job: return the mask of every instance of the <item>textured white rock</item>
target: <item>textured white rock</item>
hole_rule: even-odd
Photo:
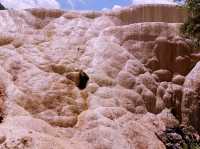
[[[199,107],[200,104],[199,97],[200,94],[199,93],[200,82],[199,77],[200,66],[200,62],[198,62],[189,74],[186,76],[184,84],[184,91],[183,100],[181,105],[183,110],[182,115],[184,125],[185,124],[189,124],[194,126],[198,131],[200,130],[199,125],[200,124],[199,119],[200,108]]]
[[[159,60],[159,53],[167,53],[170,59],[170,52],[156,47],[158,47],[158,40],[163,38],[167,41],[166,44],[171,46],[172,50],[177,51],[176,46],[180,45],[180,41],[187,46],[186,40],[178,36],[178,28],[185,18],[185,12],[173,6],[145,6],[125,8],[107,12],[66,12],[55,10],[36,9],[16,11],[12,10],[4,11],[0,11],[0,89],[2,88],[2,98],[0,95],[0,106],[5,113],[5,117],[3,121],[0,125],[0,131],[3,135],[0,139],[0,148],[32,148],[45,149],[49,148],[60,149],[136,149],[141,148],[164,149],[165,147],[156,136],[155,132],[159,130],[164,130],[166,126],[170,126],[176,123],[176,119],[165,111],[157,115],[152,113],[154,113],[165,108],[164,99],[169,97],[165,91],[168,87],[168,82],[163,82],[159,83],[151,73],[154,67],[150,67],[148,60],[155,58],[157,63],[155,69],[162,69],[162,64]],[[71,79],[75,71],[81,69],[89,75],[90,79],[85,90],[79,90],[75,84],[77,77]],[[172,10],[176,12],[163,19],[163,14]],[[170,68],[174,64],[170,62],[165,69]],[[161,13],[161,16],[155,15],[155,11]],[[144,16],[141,21],[142,10],[144,10]],[[67,78],[67,73],[70,78]]]

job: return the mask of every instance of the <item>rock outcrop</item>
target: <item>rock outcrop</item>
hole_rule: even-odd
[[[171,128],[167,128],[164,132],[158,133],[157,134],[158,138],[160,138],[165,145],[166,143],[166,147],[169,148],[178,149],[185,148],[189,148],[193,149],[198,148],[200,147],[200,138],[197,132],[191,127],[185,127],[181,126],[179,127]]]
[[[200,78],[199,74],[200,68],[200,63],[198,62],[194,68],[192,70],[187,76],[185,79],[184,88],[184,93],[182,105],[182,111],[183,123],[184,123],[188,125],[192,125],[199,131],[200,131],[200,127],[199,129],[200,123],[200,116],[199,118],[200,110],[200,89],[199,91],[200,83],[199,85],[200,81],[199,78]]]
[[[3,119],[0,125],[0,148],[31,148],[46,149],[50,148],[59,149],[165,149],[165,145],[156,136],[155,132],[164,131],[166,127],[176,126],[181,122],[191,124],[198,129],[199,124],[198,88],[198,79],[199,63],[195,66],[198,61],[198,54],[192,51],[190,41],[180,36],[179,29],[186,17],[187,13],[177,6],[163,5],[143,5],[145,6],[129,7],[107,12],[82,12],[40,9],[16,10],[0,11],[0,110],[3,114]]]

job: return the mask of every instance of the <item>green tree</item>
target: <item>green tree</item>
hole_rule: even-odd
[[[199,49],[200,45],[200,0],[186,0],[185,7],[187,10],[189,15],[186,22],[182,25],[181,30],[181,31],[186,37],[191,38],[194,43],[194,47],[198,47]]]

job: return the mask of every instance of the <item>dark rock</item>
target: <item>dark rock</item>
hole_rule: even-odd
[[[189,57],[185,56],[186,57],[181,56],[177,56],[179,57],[176,57],[175,64],[175,72],[176,72],[182,75],[186,75],[191,69],[192,65],[191,59]]]
[[[4,116],[0,115],[0,123],[2,123],[4,118],[2,117]]]
[[[164,143],[167,149],[181,149],[185,147],[187,147],[187,149],[193,149],[194,145],[197,149],[198,148],[200,147],[200,142],[198,133],[193,129],[193,127],[178,126],[178,127],[171,128],[167,128],[163,133],[156,133],[157,137]]]
[[[67,78],[74,82],[79,89],[81,89],[81,90],[86,88],[87,83],[89,79],[89,77],[86,73],[81,70],[72,72],[66,74],[66,78]]]
[[[85,72],[81,71],[79,73],[79,84],[76,86],[80,89],[85,89],[88,81],[89,79],[89,77]]]
[[[171,141],[176,142],[178,142],[182,140],[182,136],[176,133],[169,133],[169,139],[170,137]]]
[[[6,10],[6,9],[0,2],[0,10]]]
[[[172,109],[171,107],[171,112],[176,119],[178,119],[177,114],[178,116],[178,112],[176,108],[174,106]]]

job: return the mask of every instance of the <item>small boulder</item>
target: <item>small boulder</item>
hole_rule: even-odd
[[[153,74],[157,75],[159,79],[160,83],[161,82],[165,81],[170,82],[172,78],[172,74],[169,70],[161,69],[160,70],[154,71]]]
[[[191,69],[192,63],[190,58],[186,56],[182,57],[184,56],[178,56],[177,58],[176,56],[175,65],[175,72],[176,72],[182,75],[186,75]]]
[[[66,77],[74,82],[75,82],[76,86],[80,89],[81,89],[81,90],[86,88],[87,83],[89,79],[89,77],[86,73],[81,70],[80,71],[67,73]]]
[[[148,111],[147,110],[145,106],[137,106],[135,109],[135,113],[138,114],[144,114]]]
[[[152,57],[152,58],[148,60],[146,66],[149,68],[154,71],[159,69],[159,61],[156,57]]]
[[[136,82],[136,80],[134,76],[130,73],[128,72],[122,71],[118,74],[117,78],[117,82],[122,86],[128,89],[130,89],[134,87]]]
[[[177,75],[173,77],[172,81],[174,84],[183,85],[184,81],[185,81],[185,77],[181,75]]]
[[[79,83],[77,87],[80,89],[82,89],[86,88],[87,83],[89,79],[89,77],[85,72],[81,71],[79,73]]]

